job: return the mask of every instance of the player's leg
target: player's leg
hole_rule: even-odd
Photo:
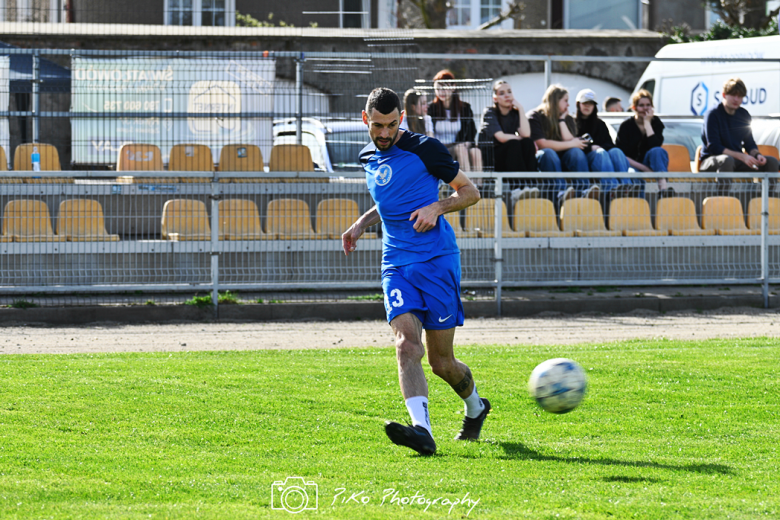
[[[455,438],[459,440],[474,440],[478,439],[485,419],[491,408],[489,401],[479,396],[471,371],[467,365],[454,356],[453,343],[455,328],[443,330],[426,330],[426,346],[428,354],[428,359],[434,373],[448,383],[464,402],[465,410],[465,415],[462,429]]]
[[[422,344],[422,324],[417,315],[423,308],[424,304],[417,290],[405,280],[399,270],[388,270],[383,275],[383,289],[385,293],[385,302],[388,318],[396,339],[396,351],[400,388],[412,422],[411,427],[389,421],[385,424],[385,432],[393,443],[411,448],[423,455],[434,454],[436,447],[431,432],[430,418],[428,408],[428,388],[421,362],[424,354],[424,348]]]

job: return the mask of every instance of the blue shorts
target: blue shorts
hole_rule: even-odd
[[[382,284],[388,323],[399,315],[411,312],[419,319],[426,330],[444,330],[464,325],[464,314],[460,294],[460,278],[461,272],[460,253],[436,257],[427,261],[398,267],[386,268],[382,273]]]

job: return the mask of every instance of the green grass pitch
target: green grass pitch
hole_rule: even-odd
[[[560,519],[780,518],[780,340],[766,338],[693,342],[659,340],[564,346],[461,346],[455,351],[473,370],[480,392],[494,404],[479,443],[463,443],[452,440],[462,421],[462,400],[428,370],[432,420],[439,453],[427,458],[391,444],[384,435],[383,421],[408,418],[398,388],[394,351],[388,348],[327,350],[3,356],[0,360],[0,518],[183,518],[319,518],[386,519],[391,518]],[[587,370],[590,390],[580,408],[560,417],[542,412],[526,393],[527,379],[535,364],[553,357],[573,357]],[[277,507],[310,507],[295,516]],[[290,487],[292,475],[304,478],[301,490]]]

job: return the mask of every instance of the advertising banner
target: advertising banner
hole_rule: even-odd
[[[152,58],[84,58],[74,57],[72,61],[72,161],[78,164],[112,164],[117,162],[117,153],[123,144],[134,143],[153,144],[159,147],[166,164],[173,144],[203,144],[211,147],[214,163],[218,162],[221,148],[227,144],[254,144],[260,147],[264,157],[269,158],[272,144],[273,83],[275,76],[275,63],[274,59]]]

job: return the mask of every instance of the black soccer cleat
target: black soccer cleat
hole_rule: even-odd
[[[390,440],[395,444],[400,446],[404,446],[416,451],[421,455],[426,456],[433,455],[436,450],[436,444],[430,433],[423,426],[405,426],[395,422],[387,421],[385,424],[385,431]]]
[[[489,402],[486,398],[481,398],[484,408],[481,414],[475,418],[464,417],[462,430],[456,435],[455,440],[478,440],[482,427],[487,416],[491,410],[491,406]]]

